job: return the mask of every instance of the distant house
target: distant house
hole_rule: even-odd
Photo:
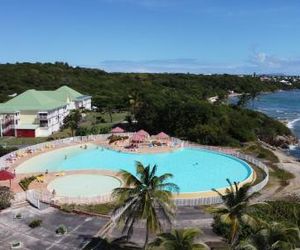
[[[290,86],[293,84],[289,81],[285,80],[281,80],[280,83]]]
[[[70,110],[78,109],[82,108],[91,110],[91,96],[82,95],[82,94],[66,86],[63,86],[53,91],[41,91],[30,89],[6,102],[0,104],[0,136],[32,137],[46,137],[59,130],[63,124],[64,118],[69,114]]]

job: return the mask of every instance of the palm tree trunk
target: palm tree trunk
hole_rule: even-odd
[[[144,246],[143,248],[146,249],[148,242],[149,234],[148,225],[146,225],[146,236]]]

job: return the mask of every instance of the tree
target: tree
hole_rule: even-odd
[[[221,193],[214,188],[213,191],[217,192],[221,198],[223,202],[223,207],[217,210],[217,214],[219,214],[221,222],[230,225],[230,232],[229,243],[233,245],[235,244],[237,239],[241,224],[243,223],[252,227],[256,227],[257,221],[247,213],[247,209],[250,207],[249,202],[250,197],[248,193],[250,187],[251,186],[247,184],[240,187],[237,182],[231,183],[229,179],[227,179],[228,184],[229,182],[230,187],[226,188],[225,195]]]
[[[201,234],[201,231],[197,229],[191,228],[187,229],[183,229],[173,230],[169,233],[165,233],[159,234],[155,240],[151,243],[149,244],[149,248],[152,249],[152,248],[161,247],[160,249],[169,250],[201,250],[208,249],[207,245],[203,243],[194,243],[196,238]]]
[[[118,238],[116,238],[111,240],[106,238],[103,239],[99,237],[94,238],[85,246],[83,250],[136,250],[140,249],[135,243],[128,241],[128,237],[126,236],[122,236]]]
[[[174,216],[175,206],[171,199],[172,195],[172,191],[178,192],[179,190],[178,186],[173,183],[167,182],[173,175],[168,173],[158,176],[156,175],[157,171],[157,166],[150,167],[150,165],[144,167],[141,162],[136,162],[136,176],[124,170],[119,171],[123,179],[126,187],[117,188],[112,192],[113,197],[117,200],[118,204],[111,217],[116,221],[117,224],[122,224],[123,228],[123,233],[125,232],[130,237],[133,232],[133,228],[135,223],[141,220],[145,222],[146,226],[146,235],[144,247],[147,246],[149,234],[162,231],[161,219],[165,221],[170,227],[172,224],[172,217]]]
[[[298,244],[300,239],[299,234],[299,228],[295,227],[287,227],[281,223],[271,222],[273,223],[267,224],[259,230],[248,237],[244,240],[240,242],[236,248],[238,250],[286,250],[295,249],[297,242]]]
[[[65,117],[63,122],[64,124],[64,128],[70,128],[72,136],[74,136],[74,132],[78,129],[80,120],[81,120],[81,114],[79,110],[73,110],[75,111],[71,111],[70,114]]]
[[[14,197],[12,192],[11,191],[9,187],[4,186],[0,186],[0,210],[10,207],[11,203],[11,201]]]
[[[132,90],[130,95],[128,96],[129,98],[129,102],[131,110],[131,112],[133,116],[134,119],[136,119],[136,115],[137,111],[139,108],[142,102],[141,99],[142,99],[140,91],[136,89],[135,89],[133,90]]]
[[[246,105],[250,100],[251,98],[252,100],[252,96],[248,94],[244,93],[240,96],[239,95],[238,103],[237,101],[237,106],[241,107],[245,107]]]

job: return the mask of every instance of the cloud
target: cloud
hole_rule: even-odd
[[[264,52],[256,52],[251,56],[249,61],[253,66],[253,67],[262,72],[273,73],[279,72],[280,73],[296,74],[300,74],[300,57],[285,58],[276,56],[274,55],[270,55]]]
[[[257,72],[258,73],[275,73],[296,74],[300,74],[300,58],[282,58],[262,52],[255,52],[249,56],[249,58],[244,61],[237,63],[228,63],[206,62],[193,58],[164,59],[156,60],[108,60],[100,62],[99,67],[110,72],[136,72],[159,73],[167,72],[172,73],[194,73],[209,74],[218,73],[241,74]]]
[[[240,65],[229,64],[211,63],[205,63],[193,58],[181,58],[177,59],[173,59],[151,60],[115,60],[103,61],[100,63],[100,67],[108,71],[113,72],[137,72],[160,73],[162,72],[177,73],[181,72],[186,73],[188,72],[193,73],[208,73],[206,74],[215,73],[226,73],[228,72],[233,73],[237,73],[241,70]]]

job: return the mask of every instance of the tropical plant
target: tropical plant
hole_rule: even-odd
[[[10,189],[9,187],[4,186],[0,186],[0,210],[10,207],[11,203],[11,201],[14,197],[13,193]]]
[[[74,136],[74,132],[78,129],[79,125],[79,123],[82,117],[80,112],[79,110],[76,110],[72,111],[65,117],[63,122],[64,124],[64,128],[70,128],[72,136]]]
[[[233,245],[237,239],[241,224],[249,225],[253,228],[257,226],[257,222],[251,215],[247,214],[247,210],[250,206],[249,204],[249,200],[251,196],[248,193],[250,187],[251,186],[247,184],[240,187],[237,182],[231,183],[229,179],[226,180],[229,184],[229,188],[226,188],[224,195],[215,189],[213,191],[217,192],[221,198],[223,202],[223,207],[218,209],[217,209],[216,213],[220,215],[221,222],[230,225],[230,232],[229,243]]]
[[[155,249],[160,246],[160,249],[169,250],[199,250],[208,249],[207,245],[203,243],[195,243],[195,239],[201,234],[201,230],[193,228],[189,228],[187,229],[180,229],[174,230],[170,231],[172,232],[159,234],[155,240],[151,243],[149,244],[149,248],[151,249]]]
[[[106,238],[102,239],[101,237],[96,237],[91,240],[84,248],[83,250],[135,250],[142,249],[135,244],[135,243],[128,241],[128,237],[126,236],[121,236],[121,237],[113,239],[110,239]]]
[[[299,234],[299,228],[295,227],[288,227],[279,223],[273,222],[269,224],[264,224],[266,225],[255,233],[251,235],[244,240],[240,242],[236,248],[238,250],[286,250],[295,249],[297,243],[300,239]]]
[[[33,219],[28,225],[30,228],[34,228],[38,227],[42,224],[42,220],[40,219]]]
[[[149,165],[145,167],[140,162],[136,162],[136,176],[124,170],[119,171],[123,179],[126,186],[124,187],[114,189],[112,196],[117,200],[118,205],[114,211],[112,217],[115,223],[123,226],[123,233],[126,233],[130,237],[133,232],[133,228],[135,223],[142,220],[146,223],[146,235],[144,248],[147,245],[149,234],[162,231],[161,219],[165,221],[167,225],[172,226],[172,218],[175,212],[175,206],[171,199],[172,191],[178,192],[179,190],[178,186],[173,183],[166,181],[172,177],[172,174],[167,173],[159,176],[156,175],[157,171],[157,166],[155,165],[152,167]]]

